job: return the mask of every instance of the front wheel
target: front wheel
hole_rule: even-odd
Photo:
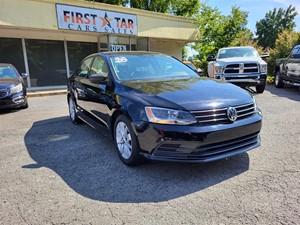
[[[265,89],[265,84],[261,85],[256,86],[256,92],[259,93],[263,93]]]
[[[132,166],[140,164],[145,162],[145,158],[140,155],[140,150],[137,138],[133,130],[129,120],[124,115],[120,115],[116,120],[115,122],[114,129],[114,140],[117,150],[119,156],[123,163],[124,163],[129,166]]]
[[[275,79],[275,84],[276,88],[283,88],[284,86],[284,85],[280,72],[281,71],[277,71]]]
[[[81,122],[81,121],[77,115],[76,103],[75,102],[71,96],[70,96],[68,100],[69,110],[69,115],[71,120],[73,124],[77,124]]]

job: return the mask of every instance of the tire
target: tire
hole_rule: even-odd
[[[256,86],[256,92],[259,93],[263,93],[265,89],[265,85],[266,87],[265,83],[264,85],[260,85]]]
[[[77,115],[77,113],[76,104],[72,97],[71,96],[68,98],[69,114],[70,118],[73,124],[75,124],[75,125],[80,123],[81,121]]]
[[[278,88],[283,88],[284,86],[284,84],[279,70],[276,74],[275,79],[275,87]]]
[[[145,162],[147,160],[142,156],[140,154],[140,149],[137,138],[133,130],[130,122],[127,117],[123,116],[125,115],[121,115],[117,117],[117,118],[114,125],[114,139],[115,145],[117,149],[118,154],[123,163],[129,166],[133,166],[141,164]]]
[[[27,109],[29,106],[28,102],[28,98],[25,94],[24,98],[25,100],[25,105],[21,106],[20,109]]]

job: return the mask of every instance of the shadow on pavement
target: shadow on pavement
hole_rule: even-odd
[[[283,97],[296,101],[300,101],[300,92],[299,87],[289,86],[287,85],[286,84],[284,88],[276,88],[275,85],[267,85],[265,89],[274,95],[275,95],[279,97]]]
[[[49,168],[54,171],[75,191],[81,195],[94,200],[109,202],[125,202],[129,203],[154,202],[159,202],[177,198],[199,191],[245,172],[249,169],[249,159],[248,154],[239,155],[228,159],[206,164],[171,163],[159,162],[152,162],[133,168],[125,166],[119,159],[111,139],[104,136],[87,125],[74,125],[70,122],[68,117],[60,117],[56,118],[35,122],[25,136],[25,143],[30,156],[37,164],[24,165],[23,169],[37,169],[43,167]]]

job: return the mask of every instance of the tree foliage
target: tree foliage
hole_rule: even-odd
[[[278,37],[275,42],[275,47],[274,49],[270,49],[270,56],[268,59],[268,74],[273,75],[274,77],[275,73],[276,59],[287,57],[292,49],[295,45],[300,43],[300,32],[296,32],[288,30],[285,30],[279,34]]]
[[[97,2],[117,5],[124,6],[130,6],[131,8],[135,8],[150,11],[163,13],[167,13],[173,15],[190,17],[194,15],[198,12],[200,5],[199,1],[197,0],[86,0],[89,1],[93,1]]]
[[[215,55],[218,49],[224,47],[230,46],[233,40],[236,40],[240,34],[247,31],[246,27],[248,14],[247,12],[241,10],[237,7],[232,7],[231,14],[227,16],[222,15],[218,8],[213,8],[206,5],[202,4],[200,8],[200,12],[196,19],[196,23],[198,27],[200,35],[198,43],[193,48],[200,53],[199,56],[200,59],[205,60],[208,55]]]
[[[264,18],[260,20],[256,23],[256,33],[259,46],[260,45],[265,48],[269,47],[273,48],[275,47],[275,43],[278,36],[283,30],[287,30],[292,31],[296,24],[295,24],[294,20],[297,15],[297,13],[296,8],[291,5],[285,10],[281,8],[277,9],[275,8],[267,13],[266,12],[265,18]]]
[[[129,3],[129,0],[85,0],[88,1],[97,2],[109,4],[115,5],[124,6]]]

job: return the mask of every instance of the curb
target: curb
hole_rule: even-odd
[[[59,95],[66,94],[67,92],[67,90],[55,90],[51,91],[28,91],[27,94],[28,97],[39,97],[44,96]]]

